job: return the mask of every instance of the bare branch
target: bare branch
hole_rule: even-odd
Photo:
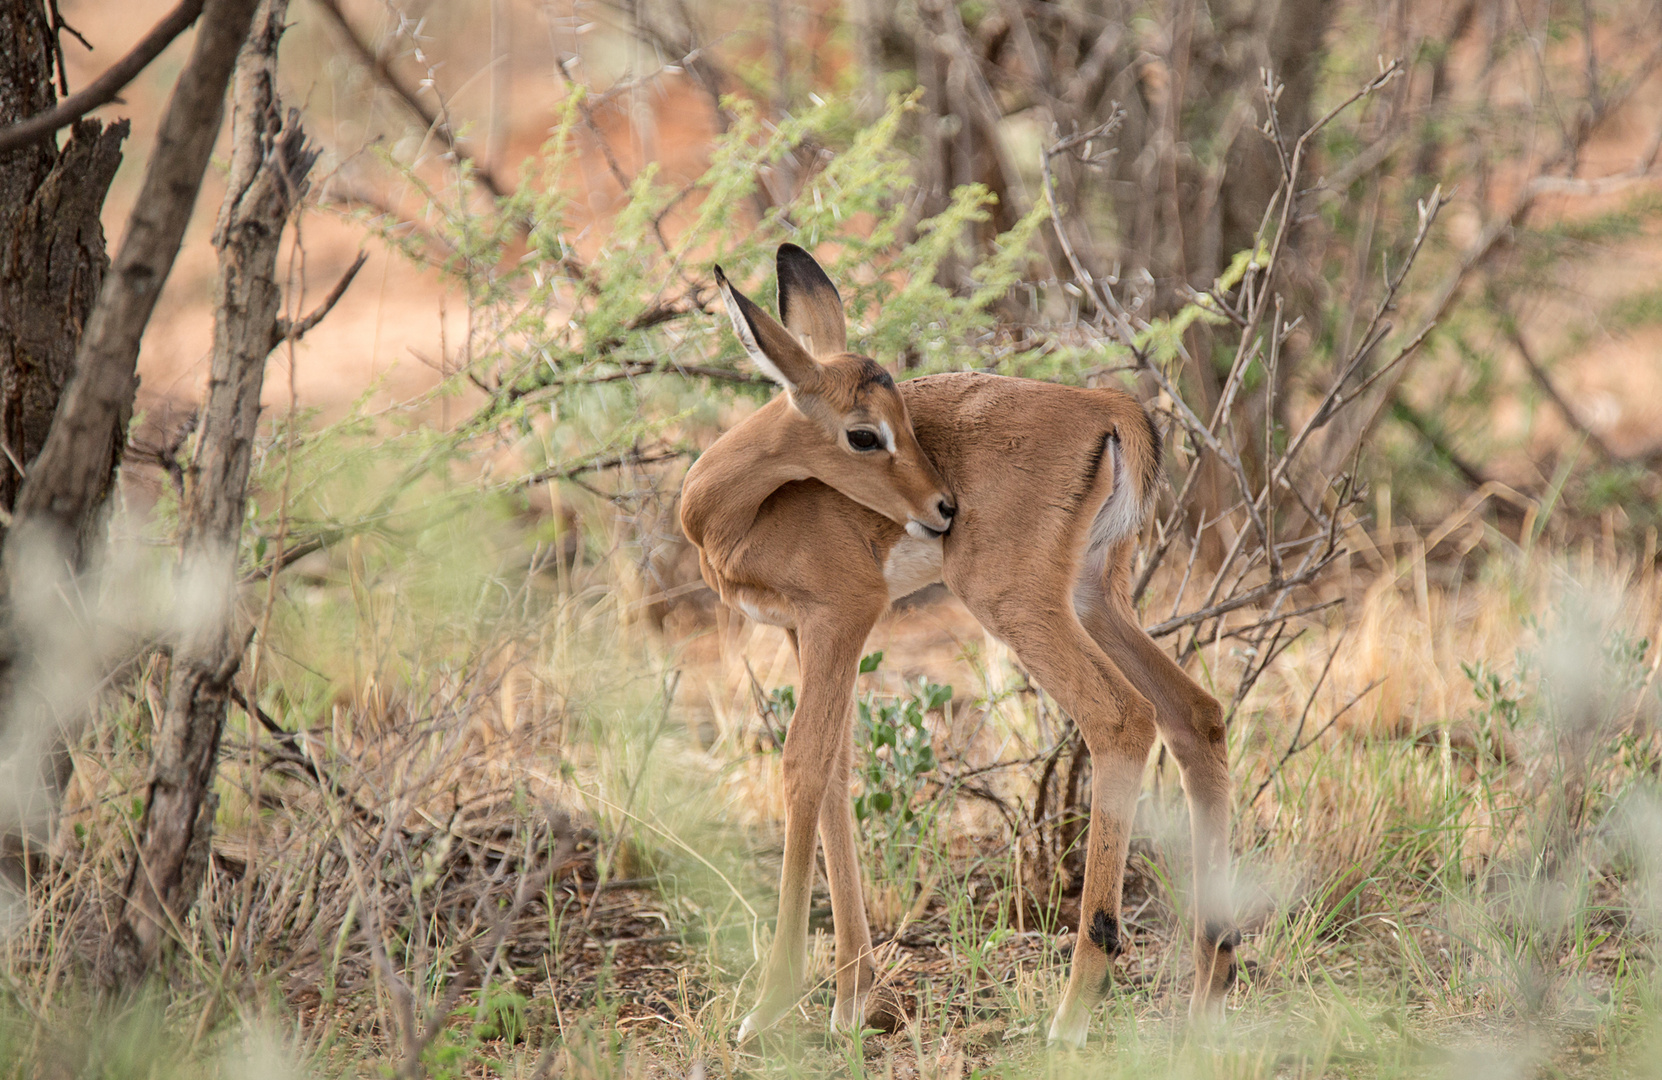
[[[356,258],[316,308],[293,324],[283,317],[277,320],[272,345],[273,349],[286,340],[298,341],[332,311],[367,260],[368,251],[360,251]]]
[[[1384,682],[1384,676],[1377,677],[1342,706],[1323,727],[1303,743],[1299,741],[1311,704],[1319,687],[1326,676],[1333,658],[1331,654],[1320,678],[1312,691],[1288,749],[1271,769],[1246,805],[1252,807],[1290,759],[1316,743],[1355,705],[1364,697]]]
[[[383,57],[376,54],[351,26],[340,7],[339,0],[316,0],[318,6],[335,26],[352,54],[385,87],[430,130],[438,134],[448,148],[458,159],[470,161],[472,177],[495,198],[505,198],[510,192],[486,164],[462,149],[450,123],[421,101],[416,88],[412,87],[389,66]]]
[[[1561,394],[1524,339],[1522,332],[1515,319],[1508,316],[1505,320],[1507,334],[1520,356],[1532,379],[1554,405],[1570,427],[1583,436],[1607,462],[1617,462],[1621,460],[1600,435],[1584,422]]]
[[[1337,548],[1288,577],[1272,579],[1243,592],[1235,592],[1223,600],[1211,603],[1204,607],[1145,629],[1149,636],[1157,638],[1169,635],[1189,626],[1195,626],[1220,616],[1254,604],[1265,598],[1285,593],[1312,582],[1333,561],[1345,552],[1343,548]]]
[[[643,466],[677,460],[691,455],[694,451],[684,448],[672,448],[658,451],[633,450],[625,453],[595,458],[577,465],[539,471],[516,480],[512,487],[525,488],[555,480],[572,479],[586,473],[630,466]]]
[[[181,0],[180,4],[165,16],[124,56],[84,89],[63,99],[50,110],[0,130],[0,155],[38,141],[111,101],[176,38],[196,21],[204,7],[204,0]]]

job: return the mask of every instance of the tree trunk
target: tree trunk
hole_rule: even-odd
[[[43,447],[108,263],[100,212],[120,159],[128,124],[85,120],[74,124],[61,150],[53,137],[0,154],[0,543],[5,538],[25,470]],[[19,885],[29,868],[24,857],[31,827],[51,809],[40,798],[60,777],[49,748],[21,725],[11,725],[9,710],[0,710],[0,877]],[[0,128],[51,109],[58,99],[52,78],[56,48],[48,12],[41,0],[0,0]],[[9,650],[0,640],[0,685],[4,685]]]
[[[121,157],[120,149],[129,125],[83,121],[74,125],[62,151],[51,138],[0,156],[0,438],[7,461],[0,462],[0,506],[9,514],[13,510],[24,470],[44,445],[58,401],[72,369],[76,349],[108,263],[99,212]],[[55,51],[49,18],[41,0],[0,0],[0,39],[9,43],[0,53],[0,127],[47,110],[57,103],[52,74]]]
[[[307,189],[306,175],[316,157],[293,113],[284,125],[275,90],[277,44],[284,28],[288,0],[265,0],[238,64],[230,182],[213,239],[219,252],[215,342],[210,383],[184,508],[177,592],[200,609],[175,648],[164,719],[155,741],[147,805],[140,829],[138,854],[128,879],[124,919],[117,931],[117,961],[126,982],[139,978],[153,960],[169,926],[181,924],[192,906],[208,864],[216,800],[211,791],[231,686],[248,637],[235,626],[237,556],[266,359],[277,339],[281,293],[276,266],[284,224]]]
[[[37,558],[54,579],[60,562],[83,567],[95,524],[113,482],[136,389],[136,363],[140,340],[183,238],[222,119],[224,93],[238,50],[247,34],[257,0],[208,0],[190,61],[180,76],[163,119],[141,191],[120,250],[103,286],[76,359],[75,369],[43,449],[28,473],[17,501],[13,534],[5,549],[8,577],[18,583],[19,558]]]
[[[50,812],[67,778],[69,729],[85,715],[89,696],[98,684],[96,637],[80,598],[94,587],[77,579],[88,564],[98,523],[119,462],[136,387],[135,369],[140,339],[178,250],[218,131],[230,72],[253,15],[256,0],[208,0],[190,60],[173,91],[120,252],[103,278],[74,356],[73,367],[42,444],[18,490],[0,562],[0,621],[0,708],[4,708],[0,746],[0,786],[8,797],[0,812],[0,828],[10,849]],[[49,141],[20,148],[4,164],[10,170],[51,152]],[[91,225],[72,238],[58,229],[57,243],[90,245]],[[94,276],[67,274],[90,294]],[[80,124],[76,136],[97,144],[93,127]],[[14,64],[18,51],[9,37],[0,52]],[[19,17],[6,30],[28,31],[33,22]],[[0,0],[0,10],[15,12],[16,0]],[[45,297],[45,307],[64,304],[62,297]],[[52,233],[54,225],[36,218],[37,227]],[[3,463],[21,472],[22,460]]]

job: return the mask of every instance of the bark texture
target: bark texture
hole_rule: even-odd
[[[189,64],[181,74],[163,118],[142,188],[117,257],[106,276],[76,357],[75,368],[41,453],[30,468],[14,509],[14,528],[4,551],[9,580],[16,581],[21,559],[30,560],[30,573],[61,565],[84,566],[94,530],[118,465],[137,384],[135,371],[140,339],[177,253],[221,122],[225,91],[238,50],[247,34],[257,0],[208,0]]]
[[[99,214],[118,165],[128,124],[75,123],[61,150],[49,139],[0,154],[0,442],[0,508],[12,513],[24,471],[44,446],[57,405],[74,365],[76,351],[109,262]],[[0,91],[0,127],[51,109],[56,101],[53,74],[54,47],[48,14],[42,0],[0,0]]]
[[[0,153],[0,542],[4,542],[26,469],[45,443],[108,263],[100,214],[129,125],[79,121],[60,149],[54,138]],[[50,814],[51,791],[62,782],[66,756],[53,753],[54,739],[38,725],[15,723],[12,709],[0,709],[0,878],[21,886],[34,868],[32,832]],[[53,81],[55,48],[49,15],[41,0],[0,0],[0,128],[52,108],[58,97]],[[0,633],[0,702],[9,701],[10,641]]]
[[[117,959],[125,980],[137,978],[154,959],[169,927],[185,920],[207,867],[216,801],[211,791],[231,688],[248,637],[236,626],[236,561],[266,360],[278,333],[281,292],[276,269],[283,226],[304,192],[316,152],[306,146],[295,112],[284,123],[275,90],[277,48],[284,26],[288,0],[264,0],[237,68],[230,183],[213,239],[219,252],[215,341],[208,395],[199,427],[198,450],[189,470],[177,591],[195,615],[175,650],[163,722],[155,740],[147,805],[140,829],[139,852],[128,881],[125,915],[117,936]]]

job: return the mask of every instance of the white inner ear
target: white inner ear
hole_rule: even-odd
[[[764,375],[777,383],[789,392],[794,392],[795,386],[761,349],[754,336],[747,320],[730,290],[724,286],[721,291],[734,330],[751,361]]]

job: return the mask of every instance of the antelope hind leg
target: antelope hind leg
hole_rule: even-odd
[[[1177,761],[1190,811],[1196,900],[1194,946],[1196,977],[1190,1008],[1191,1021],[1207,1023],[1222,1019],[1225,1000],[1237,977],[1239,936],[1229,895],[1230,786],[1225,728],[1219,704],[1148,637],[1132,616],[1105,596],[1077,605],[1086,629],[1104,650],[1114,656],[1125,676],[1155,705],[1155,722],[1161,737]]]
[[[1080,1047],[1088,1034],[1091,1012],[1111,988],[1111,960],[1120,952],[1120,902],[1132,817],[1154,733],[1153,707],[1132,685],[1074,617],[1065,591],[1050,604],[1043,601],[1059,591],[1040,579],[1029,590],[1013,589],[982,596],[972,574],[948,582],[987,628],[1012,646],[1021,662],[1077,723],[1092,757],[1092,813],[1088,832],[1085,884],[1069,982],[1049,1030],[1050,1041]]]

